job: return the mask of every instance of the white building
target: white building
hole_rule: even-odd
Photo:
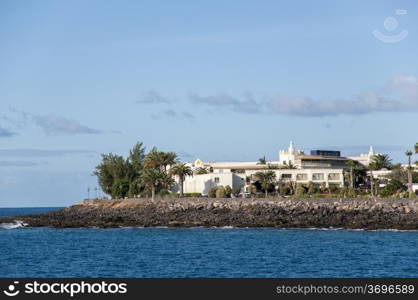
[[[365,154],[361,154],[358,156],[349,157],[349,159],[354,160],[365,166],[368,166],[371,161],[372,157],[379,154],[380,153],[375,153],[375,152],[372,145],[371,147],[370,145],[369,152]]]
[[[187,164],[196,172],[203,168],[207,170],[206,174],[195,174],[186,178],[184,184],[184,193],[200,193],[205,196],[213,186],[228,186],[244,190],[255,181],[254,174],[262,170],[271,170],[275,172],[277,180],[283,182],[293,182],[305,184],[312,182],[319,185],[325,183],[326,187],[332,184],[339,186],[344,186],[344,175],[343,171],[347,168],[346,164],[348,158],[337,156],[311,155],[307,155],[301,150],[296,150],[294,143],[290,142],[288,149],[279,151],[279,157],[278,161],[273,161],[266,164],[261,164],[257,161],[245,162],[203,162],[199,159]],[[297,167],[293,169],[288,168],[289,164]]]

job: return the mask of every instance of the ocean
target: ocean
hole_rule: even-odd
[[[0,277],[137,277],[156,278],[179,277],[371,277],[418,277],[418,231],[373,231],[330,229],[303,229],[205,228],[136,228],[98,229],[92,228],[74,229],[28,228],[19,223],[0,225]],[[20,215],[50,210],[55,208],[0,208],[0,216]]]

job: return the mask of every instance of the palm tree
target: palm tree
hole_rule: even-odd
[[[208,169],[203,167],[198,167],[200,168],[195,169],[195,174],[197,175],[208,174],[209,172],[209,170]]]
[[[412,171],[411,162],[411,158],[413,154],[413,152],[411,151],[406,151],[405,154],[408,158],[407,175],[408,173],[408,192],[411,193],[413,192],[412,187],[412,176],[411,169]]]
[[[392,161],[387,154],[376,154],[378,155],[374,155],[371,159],[371,162],[375,164],[376,170],[379,170],[384,168],[389,169],[391,169],[392,165],[391,161]]]
[[[268,195],[268,189],[269,185],[275,182],[276,177],[276,173],[272,171],[268,171],[262,172],[261,171],[254,174],[256,178],[261,184],[261,185],[265,191],[265,195],[266,199]]]
[[[163,162],[163,158],[160,152],[155,147],[145,156],[144,161],[144,163],[145,167],[150,168],[159,168],[162,166]]]
[[[153,202],[155,199],[156,187],[157,189],[158,184],[162,183],[163,179],[163,173],[159,170],[155,168],[145,168],[143,171],[141,178],[143,184],[147,187],[151,189],[151,197]]]
[[[353,160],[348,160],[350,161],[347,161],[346,165],[350,167],[350,187],[353,188],[354,188],[354,168],[357,166],[357,162]]]
[[[259,159],[257,163],[258,164],[260,164],[265,165],[267,162],[265,156],[264,156],[260,158]]]
[[[180,196],[183,197],[183,187],[184,181],[186,176],[193,176],[193,172],[191,168],[185,164],[176,164],[178,165],[174,165],[170,170],[170,174],[175,175],[179,177],[180,191]]]
[[[176,164],[178,161],[177,154],[173,152],[160,152],[161,158],[161,163],[164,171],[168,170],[167,169],[167,166],[171,166]]]
[[[284,162],[283,167],[282,165],[281,169],[297,169],[297,168],[290,160],[287,164],[287,162]]]

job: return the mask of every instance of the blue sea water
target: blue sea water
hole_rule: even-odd
[[[15,216],[31,214],[36,214],[59,209],[62,207],[20,207],[18,208],[0,208],[0,217]]]
[[[418,277],[418,231],[363,231],[341,230],[205,228],[153,228],[79,229],[27,228],[14,226],[14,229],[0,229],[0,277]]]

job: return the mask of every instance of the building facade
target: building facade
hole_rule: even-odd
[[[296,183],[307,184],[311,182],[315,184],[328,186],[333,185],[341,187],[344,186],[344,170],[348,169],[347,164],[348,160],[358,158],[360,163],[367,165],[374,154],[373,148],[370,149],[369,153],[361,155],[357,157],[342,157],[339,151],[327,150],[315,150],[311,151],[311,155],[307,155],[304,151],[296,149],[294,143],[290,142],[288,149],[279,151],[279,156],[277,161],[272,161],[265,164],[261,164],[257,161],[245,162],[204,162],[199,159],[187,164],[194,170],[195,174],[186,178],[184,184],[184,193],[200,193],[203,195],[207,195],[210,189],[217,186],[229,186],[232,188],[240,188],[242,192],[247,191],[250,185],[254,184],[256,180],[255,175],[258,171],[269,170],[275,172],[277,181],[283,183],[291,182]]]

